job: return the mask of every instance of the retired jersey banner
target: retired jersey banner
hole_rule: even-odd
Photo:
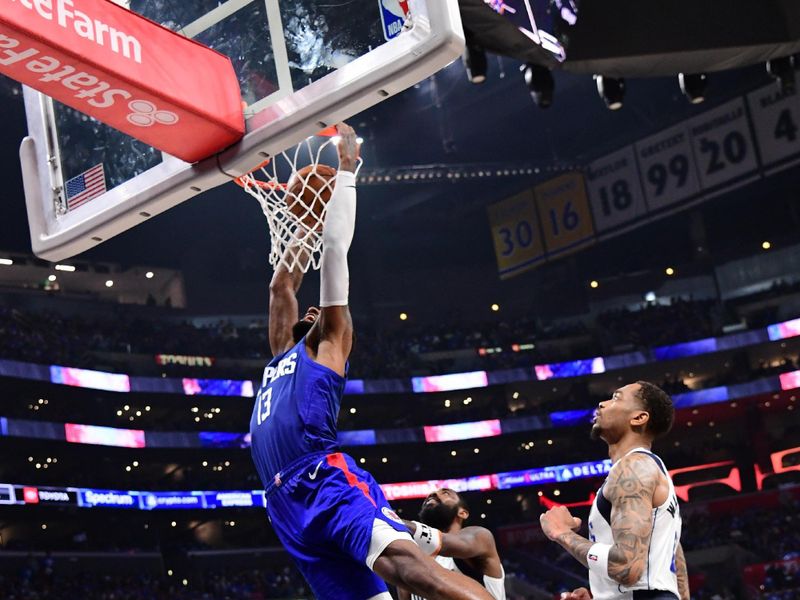
[[[540,231],[534,195],[530,189],[490,206],[488,212],[499,272],[501,279],[505,279],[525,271],[543,262],[545,256]]]
[[[594,240],[594,227],[583,175],[577,172],[565,174],[534,187],[548,258],[573,252]]]
[[[238,141],[245,132],[238,81],[229,58],[167,29],[108,0],[0,0],[0,72],[69,106],[152,146],[188,162],[194,162],[212,155]]]

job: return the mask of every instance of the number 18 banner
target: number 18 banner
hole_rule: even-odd
[[[545,255],[541,237],[533,190],[527,190],[521,193],[487,207],[500,277],[504,279],[517,275],[543,262]]]
[[[587,170],[587,181],[595,223],[598,234],[643,216],[647,212],[642,191],[632,145],[621,150],[605,156],[591,163]]]

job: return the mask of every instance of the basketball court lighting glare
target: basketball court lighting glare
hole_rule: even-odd
[[[154,273],[151,271],[147,271],[149,272],[146,272],[145,276],[147,279],[151,279],[154,277]]]
[[[665,270],[666,275],[670,276],[674,275],[675,271],[672,267],[667,267]]]
[[[52,274],[48,276],[48,281],[52,282],[56,281],[57,278],[56,275]]]
[[[58,271],[71,272],[72,272],[76,271],[76,267],[71,265],[61,264],[56,264],[54,268]]]
[[[593,279],[590,283],[590,287],[594,289],[595,289],[599,287],[599,285],[598,281],[594,280]]]
[[[401,312],[399,316],[400,320],[404,321],[408,319],[408,315],[407,314],[403,312],[402,314]]]
[[[771,244],[769,241],[766,241],[762,242],[761,246],[763,250],[768,250],[771,248]]]
[[[114,281],[112,280],[108,280],[105,282],[105,286],[109,288],[113,286],[114,285]]]
[[[0,265],[10,266],[13,265],[13,260],[11,259],[4,258],[0,258]]]
[[[495,312],[499,311],[500,307],[499,304],[494,303],[494,304],[491,305],[491,310]]]

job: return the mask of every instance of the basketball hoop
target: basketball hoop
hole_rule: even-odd
[[[269,264],[274,268],[282,264],[288,271],[319,269],[322,250],[322,231],[327,209],[327,204],[335,185],[335,169],[329,165],[339,164],[335,145],[338,141],[335,128],[330,127],[263,162],[248,173],[233,180],[258,201],[267,220],[270,236]],[[356,175],[362,164],[360,159],[356,171]]]

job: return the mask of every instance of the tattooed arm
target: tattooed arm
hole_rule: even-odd
[[[647,456],[632,454],[620,460],[610,473],[603,492],[612,504],[611,525],[614,543],[608,551],[608,577],[623,585],[631,585],[638,581],[645,569],[652,524],[653,494],[659,480],[660,472],[655,462]],[[566,507],[558,506],[551,509],[541,516],[540,521],[545,535],[550,539],[557,542],[583,565],[588,567],[587,553],[595,543],[575,533],[580,526],[580,519],[571,516]]]
[[[690,593],[687,567],[683,549],[679,542],[676,549],[675,559],[676,571],[678,583],[678,588],[681,600],[690,600]]]
[[[646,567],[653,517],[653,496],[660,477],[660,469],[650,457],[640,454],[631,454],[622,458],[610,474],[604,487],[604,493],[612,505],[611,518],[611,526],[614,543],[609,552],[608,559],[608,575],[617,582],[623,585],[632,585],[640,579]]]
[[[588,568],[587,553],[593,542],[579,535],[574,531],[580,528],[581,519],[572,516],[566,506],[554,506],[540,516],[540,523],[545,534],[548,538],[558,543],[583,565]]]

